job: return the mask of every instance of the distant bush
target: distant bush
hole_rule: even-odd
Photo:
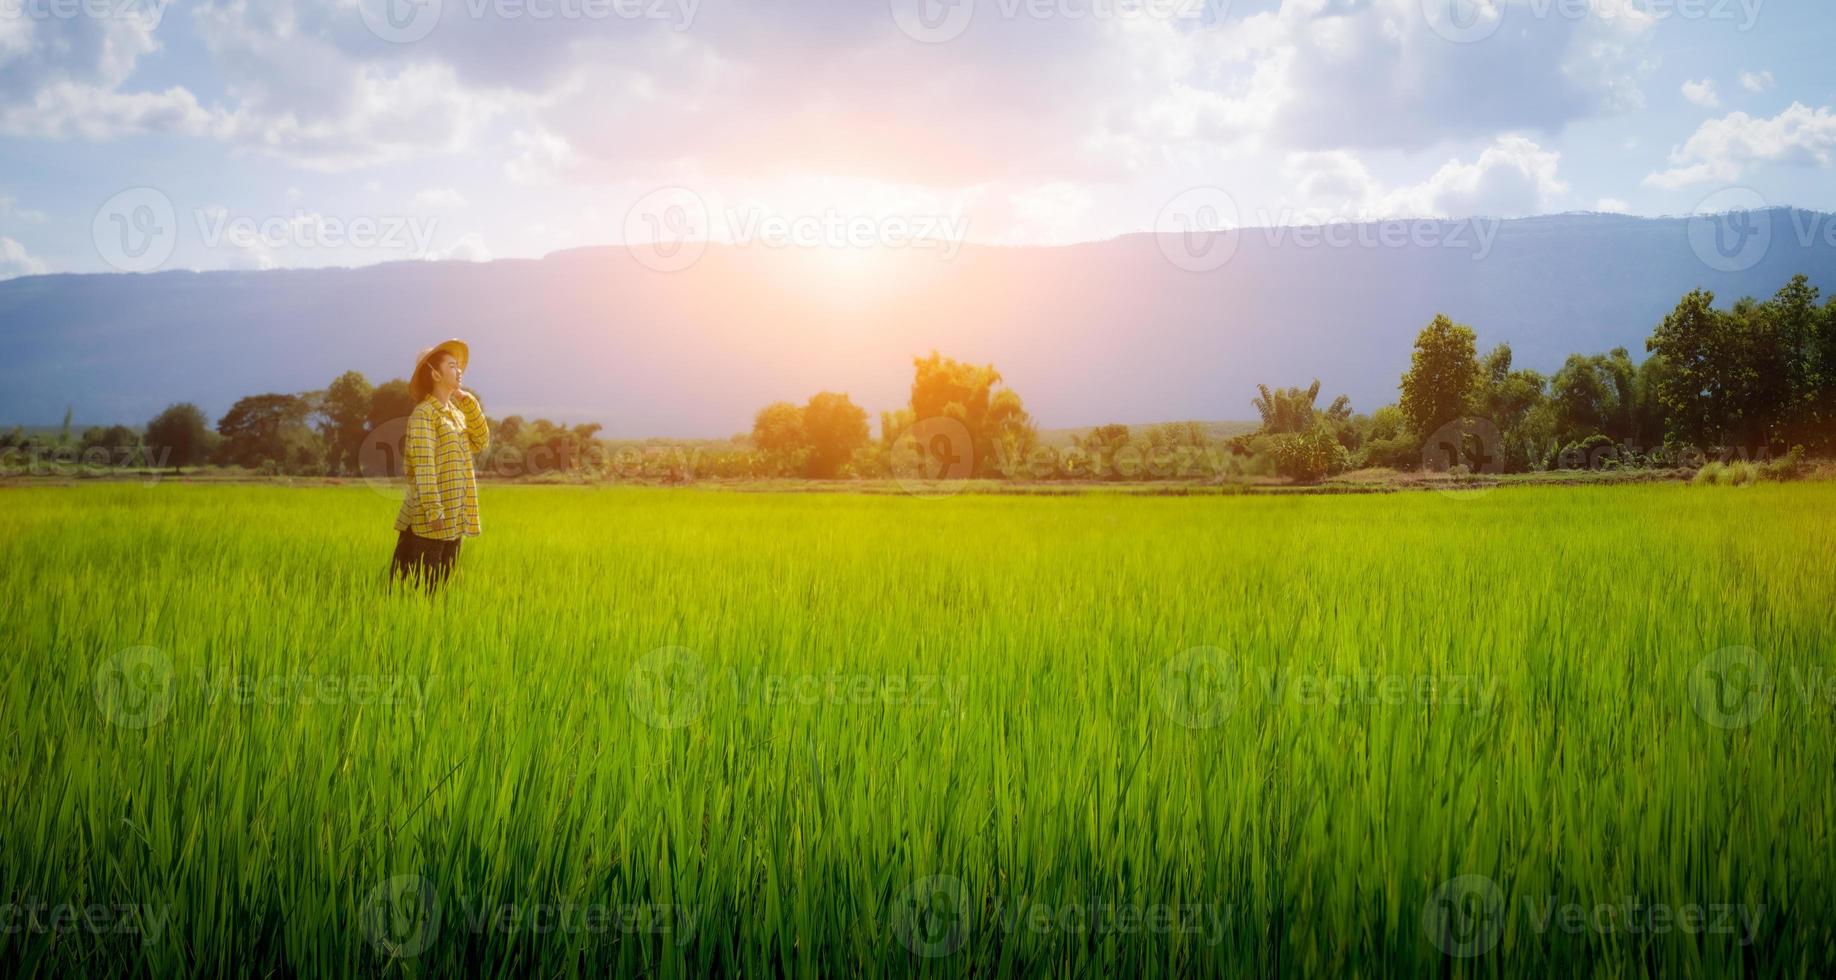
[[[1792,448],[1786,455],[1762,466],[1762,474],[1765,479],[1776,482],[1785,482],[1800,479],[1808,472],[1804,447],[1800,445]]]
[[[1399,470],[1412,470],[1421,466],[1421,443],[1415,436],[1406,431],[1390,437],[1366,441],[1361,456],[1361,465],[1365,467],[1381,467]]]
[[[1313,482],[1349,469],[1350,456],[1332,429],[1320,423],[1312,431],[1302,434],[1286,434],[1273,436],[1271,440],[1271,453],[1277,473],[1289,479],[1304,482]]]
[[[1621,448],[1611,437],[1601,434],[1594,434],[1582,440],[1570,443],[1560,449],[1553,461],[1551,468],[1561,470],[1596,470],[1617,469],[1636,464],[1635,454],[1623,453]],[[1626,459],[1626,455],[1633,455],[1634,459]]]
[[[1757,465],[1749,462],[1722,463],[1718,461],[1708,463],[1698,470],[1692,479],[1692,483],[1698,485],[1746,486],[1759,481],[1762,469]]]
[[[1691,480],[1694,485],[1744,486],[1760,482],[1786,482],[1801,479],[1811,471],[1803,447],[1795,445],[1790,452],[1776,460],[1764,463],[1741,461],[1728,462],[1712,461],[1698,469]]]

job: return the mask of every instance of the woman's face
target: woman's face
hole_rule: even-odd
[[[436,357],[433,366],[435,384],[452,388],[458,388],[462,380],[463,368],[453,354],[443,352]]]

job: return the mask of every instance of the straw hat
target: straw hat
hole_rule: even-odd
[[[418,355],[414,369],[411,375],[411,393],[417,403],[431,393],[431,388],[424,386],[422,381],[421,368],[432,358],[441,353],[450,353],[456,358],[462,371],[469,365],[469,347],[465,342],[457,339],[451,339],[423,351]]]

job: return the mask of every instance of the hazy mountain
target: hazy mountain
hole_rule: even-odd
[[[1692,245],[1690,220],[1568,215],[1502,222],[1343,226],[1337,246],[1318,241],[1319,229],[1245,230],[1223,268],[1193,273],[1168,260],[1180,241],[1147,235],[1069,247],[968,247],[952,257],[919,248],[851,255],[792,248],[711,246],[692,268],[667,274],[645,267],[625,248],[576,249],[534,261],[399,263],[355,269],[28,277],[0,283],[0,422],[53,423],[73,404],[78,423],[143,422],[171,401],[194,400],[215,418],[242,394],[315,389],[350,367],[377,381],[407,373],[417,349],[452,335],[470,340],[475,360],[469,379],[493,413],[604,421],[608,435],[721,436],[746,429],[759,406],[825,389],[846,391],[871,411],[904,402],[914,355],[931,351],[997,365],[1043,426],[1250,417],[1254,385],[1324,383],[1323,403],[1342,391],[1364,412],[1394,399],[1414,334],[1439,311],[1476,327],[1482,348],[1508,340],[1521,364],[1552,371],[1566,354],[1625,346],[1642,359],[1644,338],[1687,289],[1711,287],[1725,304],[1742,294],[1769,295],[1797,271],[1836,291],[1836,217],[1780,210],[1751,216],[1772,242],[1746,271],[1716,272]],[[1418,242],[1395,244],[1413,225]]]

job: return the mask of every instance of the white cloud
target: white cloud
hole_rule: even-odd
[[[1621,199],[1609,197],[1604,197],[1599,199],[1595,206],[1594,210],[1604,213],[1627,214],[1632,210],[1629,203]]]
[[[1712,79],[1704,79],[1700,81],[1687,81],[1683,83],[1681,90],[1684,97],[1693,104],[1706,108],[1716,108],[1721,104],[1716,84]]]
[[[24,221],[36,223],[45,221],[47,217],[45,213],[36,209],[19,207],[14,199],[9,196],[0,196],[0,218],[14,218]]]
[[[1538,15],[1529,0],[1500,0],[1484,8],[1502,18],[1496,33],[1471,43],[1456,43],[1436,33],[1421,0],[1374,0],[1358,5],[1320,0],[1286,0],[1276,15],[1286,29],[1281,44],[1291,60],[1283,84],[1294,96],[1282,112],[1281,130],[1295,142],[1327,147],[1368,146],[1419,148],[1448,137],[1491,136],[1502,130],[1555,132],[1578,118],[1642,107],[1639,81],[1652,68],[1642,53],[1652,20],[1634,9],[1580,18]]]
[[[1772,71],[1767,70],[1758,72],[1743,71],[1739,77],[1740,83],[1749,93],[1762,93],[1775,87],[1776,83]]]
[[[488,93],[471,92],[458,85],[451,67],[433,64],[414,64],[394,72],[379,66],[367,66],[345,80],[350,87],[335,111],[307,112],[290,108],[275,110],[270,107],[241,108],[232,139],[308,169],[335,172],[388,162],[426,153],[455,153],[473,146],[484,125],[507,107]]]
[[[12,238],[0,237],[0,280],[9,279],[23,276],[44,274],[48,269],[44,262],[30,254],[24,245]]]
[[[1018,191],[995,198],[1001,203],[974,209],[970,226],[984,225],[1001,231],[988,240],[993,244],[1064,244],[1088,239],[1086,221],[1094,202],[1091,193],[1082,186],[1066,182],[1054,182],[1034,188]]]
[[[519,152],[504,164],[505,176],[516,183],[535,186],[551,184],[557,181],[576,164],[577,158],[571,145],[565,140],[553,133],[543,130],[532,132],[517,130],[512,134],[511,143]]]
[[[0,132],[13,136],[58,140],[78,139],[100,141],[153,132],[199,137],[223,137],[233,126],[233,117],[224,110],[203,108],[192,93],[179,86],[160,92],[121,92],[105,86],[57,81],[37,89],[28,99],[11,100],[0,111]]]
[[[410,206],[420,208],[445,209],[465,208],[469,203],[466,197],[458,191],[450,188],[429,188],[416,193],[410,200]]]
[[[1675,189],[1704,182],[1739,180],[1747,166],[1763,163],[1779,163],[1824,167],[1829,166],[1836,151],[1836,116],[1827,108],[1812,109],[1796,102],[1772,119],[1750,117],[1741,111],[1703,123],[1687,142],[1670,154],[1672,169],[1647,175],[1645,184],[1664,189]]]
[[[492,255],[482,236],[475,231],[461,237],[444,249],[431,250],[426,257],[431,261],[450,261],[483,262],[491,261]]]
[[[0,134],[31,138],[104,140],[146,132],[161,132],[192,136],[218,136],[229,117],[223,111],[204,108],[190,91],[177,85],[161,91],[120,91],[143,58],[161,49],[155,34],[164,5],[114,4],[112,16],[0,16],[0,120]]]
[[[1295,221],[1360,220],[1481,216],[1514,217],[1558,210],[1570,187],[1559,175],[1560,155],[1523,136],[1505,136],[1491,144],[1471,163],[1451,159],[1424,182],[1387,190],[1355,155],[1346,151],[1291,154],[1284,170],[1295,182],[1302,208]]]

